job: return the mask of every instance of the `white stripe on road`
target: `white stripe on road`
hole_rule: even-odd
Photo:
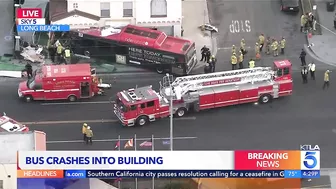
[[[52,103],[41,103],[42,106],[46,106],[59,105],[74,105],[89,104],[110,104],[115,102],[113,101],[96,101],[92,102],[68,102]]]
[[[45,143],[50,144],[67,143],[82,143],[85,141],[81,140],[66,140],[62,141],[48,141]],[[98,140],[93,140],[93,142],[115,142],[119,141],[119,139],[96,139]],[[172,139],[177,140],[184,140],[197,139],[197,137],[175,137]],[[151,138],[137,138],[136,140],[142,141],[151,140]],[[168,137],[164,137],[166,138],[154,138],[154,140],[167,140],[171,139]],[[128,138],[126,139],[120,139],[121,142],[122,141],[127,141],[130,139]]]
[[[45,121],[21,122],[21,123],[29,126],[30,125],[49,125],[54,124],[52,125],[59,124],[71,124],[88,123],[112,123],[119,122],[119,120],[117,119],[99,119],[95,120],[76,120],[58,121]],[[191,120],[196,120],[196,117],[183,117],[179,118],[175,118],[174,121]]]

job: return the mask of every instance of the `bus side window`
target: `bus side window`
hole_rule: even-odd
[[[143,109],[146,108],[146,104],[144,103],[142,104],[141,105],[142,110]]]
[[[290,69],[288,67],[283,69],[285,70],[282,72],[284,72],[283,75],[288,75],[290,73]]]
[[[130,110],[132,111],[137,109],[136,106],[137,105],[131,105]]]
[[[278,69],[277,72],[277,76],[280,77],[282,76],[282,69]]]

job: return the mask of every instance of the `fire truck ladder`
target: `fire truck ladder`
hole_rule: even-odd
[[[208,74],[196,75],[192,76],[180,77],[176,78],[174,82],[171,83],[171,87],[173,88],[175,98],[179,99],[185,94],[189,91],[194,91],[198,90],[202,88],[209,87],[216,85],[224,85],[242,83],[254,82],[271,80],[273,75],[272,69],[268,67],[258,67],[256,68],[246,69],[229,71],[219,72]],[[234,79],[239,77],[239,80],[225,83],[220,83],[211,85],[203,86],[204,82],[209,82],[221,80],[227,80]],[[170,95],[165,92],[167,97]]]

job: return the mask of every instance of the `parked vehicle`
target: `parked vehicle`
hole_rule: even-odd
[[[300,10],[299,1],[301,0],[281,0],[281,11],[295,12],[299,12]]]
[[[173,99],[173,112],[176,117],[181,117],[192,111],[197,112],[203,110],[247,103],[259,103],[264,104],[280,97],[291,95],[293,88],[293,83],[291,75],[291,64],[289,60],[274,61],[274,70],[270,67],[260,67],[249,69],[245,69],[212,73],[207,74],[179,77],[173,82],[172,76],[168,75],[163,78],[159,93],[152,89],[152,85],[118,92],[115,102],[114,109],[115,114],[124,126],[145,125],[160,118],[168,117],[170,114],[170,104],[169,100]]]
[[[20,83],[18,90],[18,96],[28,102],[35,100],[58,100],[67,99],[72,102],[84,98],[91,98],[97,95],[100,95],[104,93],[103,88],[111,88],[111,84],[105,84],[101,83],[96,75],[95,69],[91,69],[90,64],[76,64],[74,65],[47,65],[43,66],[40,70],[36,70],[33,77],[27,80]]]
[[[29,130],[29,128],[25,125],[20,123],[13,119],[9,117],[4,113],[5,114],[1,117],[0,118],[0,132],[28,132]]]

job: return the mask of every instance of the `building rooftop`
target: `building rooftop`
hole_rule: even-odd
[[[62,77],[81,76],[91,76],[91,69],[90,64],[76,64],[72,65],[46,65],[42,67],[42,73],[46,74],[45,75],[45,77]]]
[[[128,26],[117,28],[96,28],[76,30],[78,32],[88,36],[89,37],[97,37],[106,39],[112,41],[125,43],[131,44],[135,44],[141,46],[158,49],[159,50],[171,52],[179,54],[185,54],[186,52],[192,44],[191,41],[176,37],[168,36],[163,32],[147,28],[131,25],[126,25]]]
[[[33,131],[35,132],[17,132],[13,133],[7,132],[0,132],[0,164],[16,164],[17,162],[17,152],[20,151],[46,150],[46,137],[45,133],[37,131]]]

